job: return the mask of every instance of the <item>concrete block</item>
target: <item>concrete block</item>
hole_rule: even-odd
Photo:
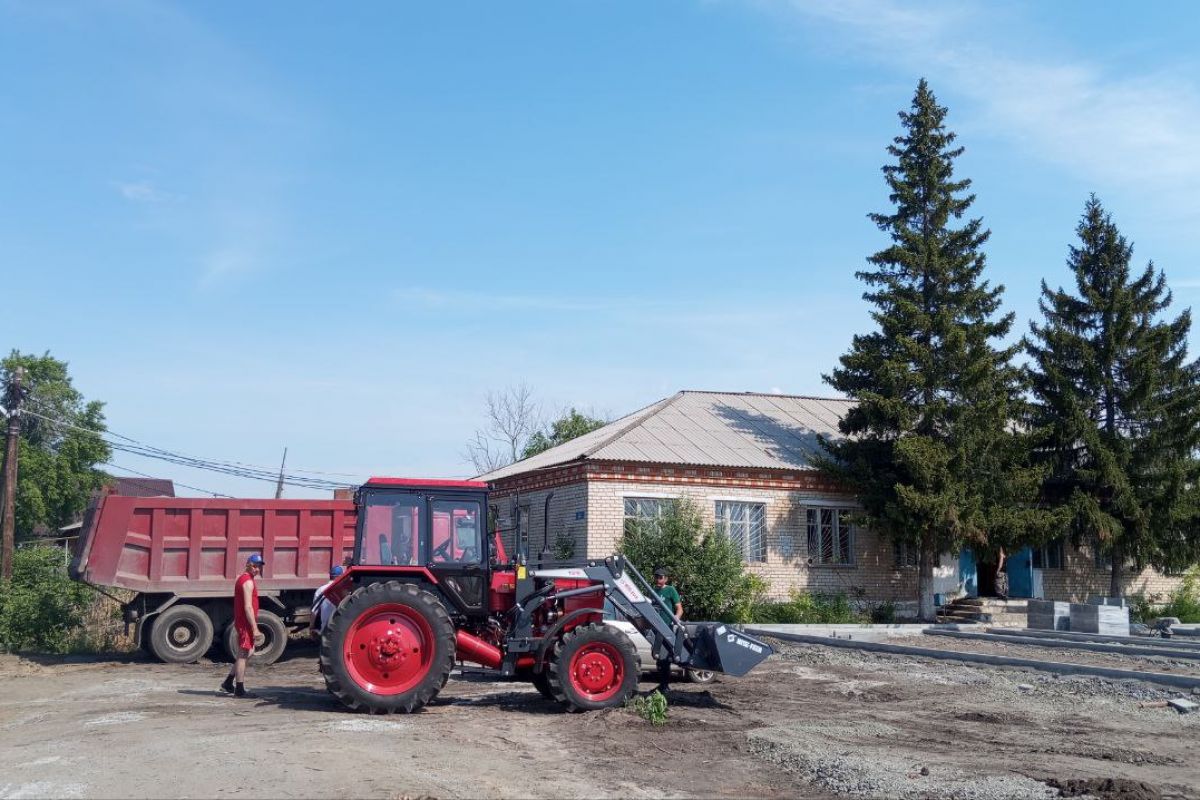
[[[1049,630],[1070,630],[1070,603],[1062,601],[1028,600],[1028,618],[1027,627],[1032,629]]]
[[[1113,606],[1125,608],[1130,607],[1126,598],[1119,598],[1096,595],[1090,595],[1086,604],[1092,605],[1109,606]]]
[[[1120,606],[1083,604],[1071,603],[1070,608],[1070,631],[1111,635],[1129,635],[1129,609]]]

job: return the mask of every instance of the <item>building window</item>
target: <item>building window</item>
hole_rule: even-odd
[[[644,524],[657,525],[658,520],[675,512],[679,501],[674,498],[632,497],[624,497],[624,526],[627,531],[633,526]]]
[[[746,562],[766,562],[765,505],[757,503],[717,501],[715,505],[715,516],[718,529],[739,547]]]
[[[919,548],[908,542],[894,541],[893,546],[894,564],[896,568],[914,568],[919,567],[919,561],[920,555]]]
[[[809,556],[815,564],[846,565],[853,565],[852,533],[853,527],[849,520],[850,510],[835,508],[807,508],[806,512]]]
[[[1037,569],[1062,569],[1064,564],[1064,541],[1060,538],[1032,550],[1032,568]]]

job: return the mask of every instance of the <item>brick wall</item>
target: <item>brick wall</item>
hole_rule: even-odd
[[[852,545],[855,564],[847,566],[809,565],[805,508],[820,506],[853,507],[853,500],[843,495],[819,492],[704,484],[668,485],[637,481],[588,481],[588,557],[598,557],[614,552],[623,532],[625,497],[687,497],[695,502],[709,523],[715,522],[715,503],[722,500],[762,503],[765,507],[766,535],[766,560],[749,564],[749,570],[769,581],[769,597],[785,599],[793,589],[814,592],[838,592],[872,601],[913,599],[916,589],[916,569],[894,567],[893,548],[865,529],[855,528]]]
[[[575,483],[559,485],[549,488],[519,492],[501,490],[492,493],[489,502],[498,512],[503,527],[515,526],[515,518],[510,519],[510,508],[515,500],[519,507],[527,508],[527,534],[529,538],[529,554],[531,563],[535,563],[543,546],[545,512],[547,496],[553,492],[549,506],[549,526],[548,531],[550,547],[554,548],[556,537],[562,533],[574,540],[576,558],[586,558],[587,520],[587,484],[581,480]],[[505,546],[511,555],[515,553],[515,530],[502,534]]]
[[[1083,545],[1077,549],[1068,544],[1063,545],[1063,568],[1042,569],[1043,594],[1048,599],[1084,602],[1092,595],[1109,595],[1111,573],[1109,568],[1096,566],[1094,551],[1090,545]],[[1156,602],[1164,601],[1166,596],[1180,585],[1182,578],[1167,576],[1151,568],[1139,571],[1134,567],[1127,567],[1123,572],[1125,595],[1141,594]]]

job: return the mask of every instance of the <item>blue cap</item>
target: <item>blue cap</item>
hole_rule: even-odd
[[[334,565],[330,570],[329,574],[330,578],[336,578],[340,576],[345,572],[344,568],[340,565]]]
[[[265,563],[263,557],[258,553],[252,553],[247,560],[247,563],[255,565],[261,566]]]

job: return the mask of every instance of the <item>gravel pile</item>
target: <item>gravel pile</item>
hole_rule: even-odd
[[[854,797],[884,797],[908,799],[935,798],[946,800],[1047,800],[1058,796],[1058,792],[1033,779],[1013,776],[969,776],[952,767],[918,764],[874,750],[865,758],[861,742],[872,739],[893,740],[903,735],[899,729],[887,724],[858,722],[839,725],[806,723],[764,728],[747,735],[750,751],[839,795]]]

